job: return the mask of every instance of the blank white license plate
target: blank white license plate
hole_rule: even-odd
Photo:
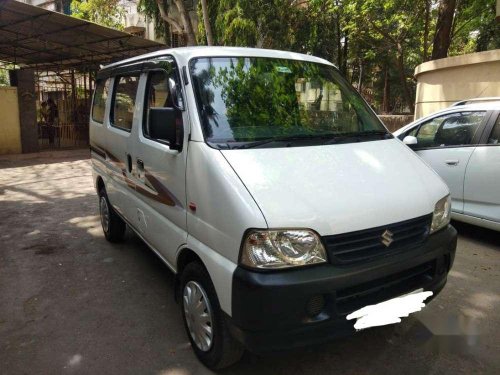
[[[364,307],[348,315],[347,320],[357,319],[354,325],[355,330],[360,330],[371,327],[392,324],[401,322],[401,317],[406,317],[410,314],[421,310],[425,305],[424,301],[434,294],[430,291],[423,291],[423,289],[419,289],[408,294],[385,301],[377,304]]]

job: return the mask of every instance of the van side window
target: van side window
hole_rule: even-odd
[[[93,100],[92,111],[92,119],[97,122],[102,123],[104,122],[105,107],[109,91],[109,79],[101,80],[97,81]]]
[[[125,76],[117,76],[115,79],[113,101],[111,108],[111,116],[110,114],[111,125],[126,131],[130,131],[132,127],[136,96],[139,80],[139,75],[129,75]]]
[[[174,108],[172,98],[169,89],[169,75],[163,71],[156,71],[150,73],[148,78],[146,92],[145,113],[144,117],[143,132],[144,136],[149,137],[150,134],[149,129],[149,108]]]

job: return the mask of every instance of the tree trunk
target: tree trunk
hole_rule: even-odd
[[[436,31],[433,44],[432,56],[431,57],[433,60],[447,57],[449,47],[451,43],[451,32],[454,16],[456,5],[456,0],[440,0],[439,10],[438,17],[436,25]]]
[[[411,95],[406,81],[406,77],[404,63],[404,56],[403,49],[401,43],[397,43],[397,64],[399,72],[401,87],[402,85],[404,99],[411,112],[414,113],[414,103],[411,97]]]
[[[363,62],[361,59],[359,62],[359,68],[358,85],[358,91],[361,95],[362,93],[362,84],[364,69]]]
[[[428,46],[429,30],[430,16],[431,4],[431,0],[425,0],[425,18],[424,25],[423,46],[423,62],[426,62],[428,59]]]
[[[210,22],[208,9],[207,0],[201,0],[201,2],[203,17],[204,24],[206,35],[207,43],[208,47],[213,45],[213,35],[211,26]]]
[[[341,41],[342,35],[341,37],[340,17],[338,10],[336,13],[336,37],[337,57],[337,66],[340,70],[341,69],[342,61],[342,45]]]
[[[390,113],[390,90],[389,73],[389,69],[387,64],[385,64],[385,70],[383,96],[382,109],[383,113],[387,114]]]
[[[344,38],[343,52],[342,61],[342,66],[340,67],[341,73],[345,76],[347,76],[347,66],[348,46],[348,34],[346,31]]]
[[[184,5],[184,0],[173,0],[179,11],[181,18],[188,47],[189,46],[193,46],[197,44],[195,35],[191,20],[189,15]]]
[[[156,0],[156,1],[160,15],[161,18],[167,23],[173,27],[176,31],[180,33],[184,33],[184,31],[181,25],[173,18],[168,15],[164,7],[163,1],[161,0]]]

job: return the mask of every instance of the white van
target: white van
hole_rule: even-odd
[[[454,259],[457,232],[450,225],[449,188],[425,163],[384,127],[372,110],[329,62],[316,57],[287,52],[257,49],[196,47],[159,51],[106,66],[98,73],[90,123],[90,137],[94,181],[99,197],[102,225],[106,238],[111,242],[122,240],[126,224],[138,234],[176,275],[176,290],[188,336],[196,355],[209,368],[222,368],[237,361],[245,348],[259,352],[307,345],[354,332],[353,321],[345,319],[350,312],[418,290],[432,291],[435,295],[443,288]]]

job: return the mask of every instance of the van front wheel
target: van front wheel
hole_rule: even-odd
[[[126,228],[126,224],[118,215],[114,210],[110,203],[104,188],[99,191],[99,210],[101,223],[105,237],[109,242],[119,242],[123,240]]]
[[[228,367],[240,359],[244,351],[243,347],[229,333],[225,323],[215,290],[209,275],[204,266],[196,261],[187,265],[181,276],[181,303],[184,325],[192,347],[199,360],[207,367],[214,370]]]

